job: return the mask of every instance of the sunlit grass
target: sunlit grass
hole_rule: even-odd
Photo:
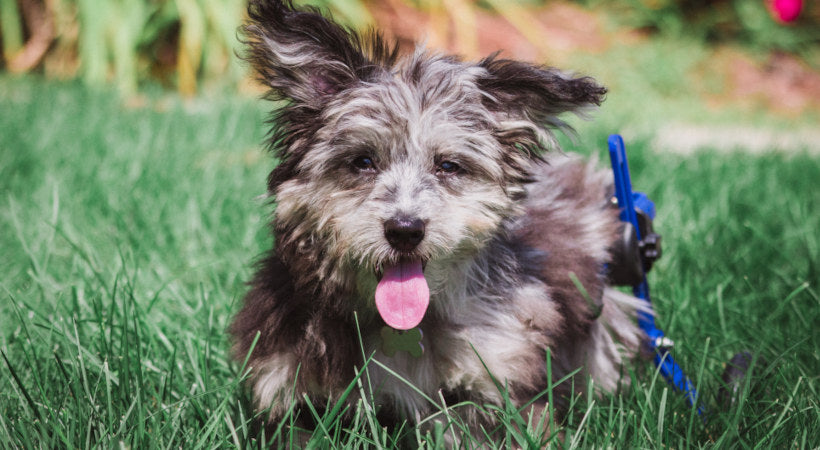
[[[0,296],[0,446],[13,448],[124,447],[240,447],[291,442],[289,423],[264,436],[255,423],[248,392],[241,387],[242,364],[229,361],[226,327],[243,294],[254,257],[270,244],[265,230],[269,207],[257,197],[264,192],[265,178],[273,163],[260,149],[265,113],[251,100],[151,98],[138,107],[125,107],[115,94],[90,90],[77,85],[0,78]],[[820,297],[818,293],[820,246],[820,198],[817,193],[820,160],[804,155],[699,154],[689,157],[651,152],[646,141],[627,142],[635,187],[648,192],[658,205],[657,227],[663,235],[665,255],[650,276],[660,325],[677,343],[674,355],[696,384],[711,414],[705,422],[645,364],[624,375],[633,378],[633,388],[619,396],[573,398],[572,413],[553,436],[543,425],[523,423],[511,404],[498,409],[502,440],[497,446],[551,443],[569,447],[813,447],[820,436],[818,400]],[[458,418],[459,405],[449,405],[423,428],[382,429],[369,402],[349,405],[315,405],[299,414],[314,414],[319,422],[312,441],[320,447],[392,447],[401,443],[436,448],[465,426]],[[734,405],[722,411],[716,399],[724,364],[734,353],[748,348],[765,360],[755,369],[754,386],[745,386]],[[606,136],[618,119],[606,116],[584,126],[576,149],[604,158]],[[350,389],[366,400],[369,392],[365,370]],[[486,436],[465,436],[463,446],[478,445]]]

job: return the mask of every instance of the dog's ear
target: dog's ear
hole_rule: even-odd
[[[292,1],[251,0],[248,7],[249,21],[243,28],[244,42],[249,50],[244,56],[255,68],[262,82],[271,88],[270,96],[276,99],[287,99],[311,107],[320,108],[329,97],[351,86],[360,80],[367,80],[383,67],[392,63],[396,56],[396,47],[388,48],[380,36],[374,33],[366,39],[324,17],[315,9],[307,7],[298,9],[293,6]]]
[[[562,113],[571,112],[582,114],[584,110],[602,104],[607,90],[589,77],[571,77],[555,69],[541,67],[519,61],[498,59],[493,55],[481,61],[479,65],[486,70],[486,74],[478,79],[478,86],[485,94],[485,104],[489,110],[496,114],[502,127],[497,133],[501,140],[514,145],[519,145],[531,150],[543,148],[554,143],[554,137],[550,129],[569,127],[559,117]]]

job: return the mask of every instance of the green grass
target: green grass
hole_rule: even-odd
[[[269,208],[257,196],[263,193],[266,175],[274,163],[261,152],[264,114],[257,102],[246,99],[151,97],[141,107],[126,107],[115,95],[70,84],[0,78],[0,351],[0,448],[130,447],[195,448],[259,446],[261,437],[254,425],[248,392],[241,387],[242,366],[229,361],[225,329],[242,296],[254,257],[270,244],[265,229]],[[820,296],[818,292],[820,253],[820,160],[805,154],[751,156],[743,154],[700,153],[692,157],[653,153],[646,140],[627,142],[635,187],[648,192],[658,205],[657,227],[664,236],[665,254],[650,277],[660,326],[677,341],[675,356],[693,380],[713,413],[706,424],[645,364],[634,369],[634,388],[621,396],[578,398],[555,446],[588,448],[725,447],[808,448],[820,443],[820,332]],[[332,405],[313,405],[328,410],[314,436],[319,447],[390,447],[402,439],[436,449],[450,429],[432,426],[429,436],[410,427],[385,431],[376,422],[370,405],[359,402],[352,423],[342,423]],[[737,404],[722,411],[715,400],[724,364],[735,352],[750,348],[766,361],[755,370],[755,388],[744,388]],[[604,109],[605,118],[584,125],[576,147],[605,159],[605,136],[630,122]],[[499,410],[506,440],[498,445],[543,443],[551,435],[535,432],[536,424],[517,423],[514,407]],[[368,395],[367,372],[351,389]],[[290,438],[284,428],[281,435],[265,438],[284,443]]]

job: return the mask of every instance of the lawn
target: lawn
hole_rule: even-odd
[[[249,394],[242,386],[243,365],[229,361],[225,329],[242,296],[255,257],[270,244],[265,225],[272,209],[263,198],[265,178],[274,163],[262,150],[265,111],[254,99],[213,96],[186,100],[160,93],[122,102],[115,93],[86,88],[78,84],[1,77],[0,84],[0,346],[0,446],[11,448],[198,448],[259,446],[261,434],[254,424]],[[704,151],[688,156],[655,151],[643,134],[627,142],[635,187],[649,193],[659,207],[656,227],[664,236],[664,255],[650,276],[659,324],[677,343],[674,355],[696,384],[710,413],[701,418],[645,364],[630,372],[635,387],[620,396],[578,398],[556,444],[568,447],[746,447],[809,448],[820,444],[820,289],[820,158],[809,153],[755,155]],[[439,431],[427,436],[411,428],[382,430],[365,405],[359,403],[355,421],[344,424],[327,415],[315,435],[317,446],[390,447],[400,438],[432,448],[442,445]],[[737,351],[749,349],[760,358],[750,385],[744,385],[735,403],[722,408],[716,398],[725,362]],[[629,125],[629,119],[606,107],[597,121],[583,124],[572,149],[605,158],[606,135]],[[506,444],[525,442],[510,416],[501,413],[503,423],[509,423]]]

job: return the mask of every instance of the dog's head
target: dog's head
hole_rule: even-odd
[[[532,160],[555,145],[552,130],[564,125],[558,115],[601,103],[606,90],[589,78],[573,78],[553,69],[491,57],[473,64],[419,50],[403,59],[375,33],[363,37],[336,24],[311,9],[295,9],[290,2],[252,0],[249,9],[250,20],[244,30],[248,52],[246,56],[270,90],[269,98],[286,102],[274,113],[271,144],[280,162],[269,178],[269,190],[278,203],[274,226],[280,254],[294,267],[294,275],[329,282],[361,282],[362,278],[380,279],[375,299],[385,321],[396,328],[412,328],[421,319],[429,299],[422,271],[427,263],[469,256],[485,245],[506,218],[517,214]]]

